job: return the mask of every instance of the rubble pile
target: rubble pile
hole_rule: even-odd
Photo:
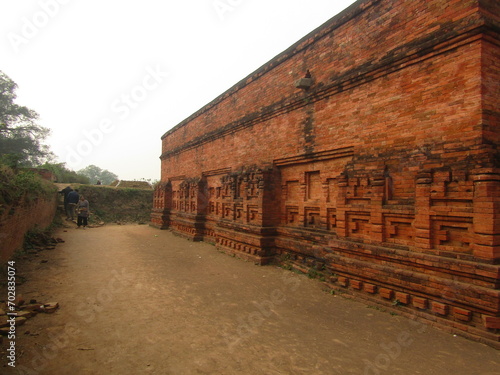
[[[14,306],[3,303],[0,306],[0,335],[7,336],[11,330],[11,321],[12,317],[15,317],[15,327],[21,326],[30,318],[35,316],[39,313],[53,313],[59,308],[59,304],[56,302],[39,303],[36,299],[31,299],[27,305],[22,298],[16,298]]]
[[[52,238],[49,234],[41,232],[43,233],[32,234],[28,236],[24,244],[24,249],[27,254],[36,254],[41,251],[46,250],[51,250],[55,249],[56,245],[59,243],[64,243],[65,241],[60,238]]]

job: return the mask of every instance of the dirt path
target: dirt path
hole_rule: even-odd
[[[321,283],[273,266],[260,267],[220,253],[211,245],[191,242],[148,226],[127,225],[81,230],[71,229],[58,233],[66,242],[19,266],[19,272],[29,280],[18,288],[25,298],[60,302],[60,309],[53,314],[39,314],[17,330],[17,368],[13,370],[3,364],[8,361],[3,357],[0,373],[65,375],[76,374],[247,374],[251,375],[306,374],[351,374],[500,375],[500,352],[484,345],[445,333],[399,316],[394,316],[351,300],[325,292]]]

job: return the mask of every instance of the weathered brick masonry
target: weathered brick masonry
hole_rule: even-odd
[[[45,197],[41,197],[29,203],[25,202],[9,205],[0,206],[0,261],[4,266],[7,261],[12,258],[16,251],[22,249],[26,233],[34,229],[44,230],[52,223],[57,209],[58,197],[56,191],[52,194]]]
[[[500,347],[500,133],[500,3],[496,0],[361,0],[289,48],[162,136],[162,182],[155,193],[152,223],[195,240],[211,241],[226,252],[263,264],[273,259],[290,262],[297,268],[321,271],[333,286],[342,286],[365,298],[388,306],[397,305],[401,313],[431,320],[435,324]],[[313,85],[295,85],[309,70]]]

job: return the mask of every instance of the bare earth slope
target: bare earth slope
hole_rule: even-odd
[[[8,368],[3,357],[0,372],[26,374],[232,374],[266,375],[291,374],[362,374],[489,375],[500,374],[500,352],[484,345],[451,335],[403,317],[392,315],[325,291],[322,283],[273,266],[260,267],[220,253],[211,245],[186,241],[168,232],[142,225],[124,225],[82,230],[71,228],[56,234],[66,241],[54,250],[42,252],[41,256],[19,265],[19,272],[29,280],[17,289],[27,299],[59,302],[60,308],[53,314],[39,314],[18,329],[16,370]]]

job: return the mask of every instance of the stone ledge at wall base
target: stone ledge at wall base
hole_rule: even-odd
[[[181,214],[176,215],[176,220],[171,222],[169,229],[176,234],[189,240],[197,242],[199,241],[203,241],[203,235],[205,224],[204,225],[203,215]]]
[[[246,233],[238,232],[232,229],[222,228],[218,228],[215,230],[216,236],[215,238],[217,250],[228,253],[236,257],[240,258],[258,265],[264,265],[270,263],[274,260],[274,237],[258,235],[250,233]],[[272,236],[273,229],[269,228]]]
[[[213,244],[220,251],[259,265],[264,265],[273,261],[274,257],[274,240],[275,228],[263,228],[255,226],[249,226],[241,227],[230,222],[223,222],[219,223],[212,229],[207,229],[206,225],[206,221],[200,219],[204,216],[197,215],[198,221],[190,220],[188,216],[183,216],[182,220],[177,216],[175,221],[168,226],[164,225],[162,229],[168,229],[175,234],[192,241],[204,241]]]
[[[230,241],[223,240],[219,243],[217,243],[216,248],[221,252],[260,266],[266,265],[272,263],[274,260],[274,256],[265,256],[265,251],[259,250],[250,246]]]
[[[462,279],[477,282],[473,285],[453,280],[460,277],[445,274],[443,270],[433,266],[432,257],[423,253],[419,259],[425,259],[425,274],[412,269],[404,270],[389,266],[385,275],[380,267],[370,262],[363,262],[350,258],[344,259],[349,266],[342,266],[342,257],[328,258],[331,263],[306,256],[278,250],[277,262],[287,269],[295,269],[313,278],[321,278],[329,288],[381,306],[411,318],[416,317],[443,329],[487,344],[500,350],[500,314],[496,303],[499,292],[495,288],[497,278],[500,270],[498,266],[483,265],[480,272],[483,276],[481,280],[474,280],[464,273]],[[461,261],[451,260],[448,272],[452,271]]]

